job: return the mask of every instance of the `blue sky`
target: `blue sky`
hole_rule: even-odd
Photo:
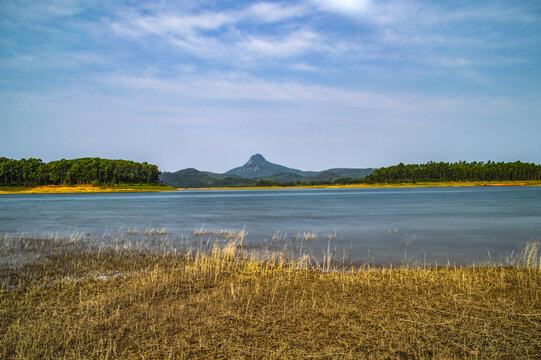
[[[13,158],[36,157],[46,160],[94,156],[152,162],[168,172],[188,167],[221,172],[242,164],[254,153],[261,153],[270,161],[305,170],[320,170],[332,167],[379,167],[399,163],[420,163],[430,161],[516,161],[541,163],[541,1],[383,1],[357,0],[255,1],[161,1],[57,0],[45,1],[1,0],[0,13],[0,155]]]

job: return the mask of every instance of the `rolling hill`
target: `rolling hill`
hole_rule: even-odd
[[[326,183],[343,178],[361,179],[372,173],[375,169],[367,168],[363,169],[335,168],[322,171],[304,171],[287,167],[269,162],[260,154],[255,154],[242,166],[229,170],[224,174],[202,171],[192,168],[185,169],[174,172],[162,172],[161,181],[165,184],[179,188],[216,187],[230,187],[253,186],[262,181],[268,181],[291,185],[298,183]]]

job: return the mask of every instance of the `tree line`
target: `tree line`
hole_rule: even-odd
[[[90,184],[155,183],[160,183],[160,173],[156,165],[124,160],[114,160],[95,158],[63,159],[46,163],[39,159],[33,158],[16,160],[0,157],[0,186],[20,186]]]
[[[411,164],[405,165],[402,163],[394,166],[379,168],[366,178],[366,182],[399,182],[422,181],[499,181],[522,180],[541,180],[541,165],[537,165],[533,163],[523,163],[519,161],[513,162],[469,162],[461,161],[456,163],[440,162],[429,162],[425,164]]]

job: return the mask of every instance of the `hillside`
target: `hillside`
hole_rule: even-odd
[[[226,174],[239,176],[240,177],[256,179],[257,178],[269,177],[275,175],[285,173],[290,173],[303,176],[305,172],[300,170],[296,169],[289,168],[284,166],[272,163],[266,160],[263,156],[259,154],[254,154],[243,166],[232,169],[226,172]]]
[[[319,171],[304,171],[269,162],[260,154],[255,154],[242,166],[230,170],[223,174],[215,173],[206,171],[202,171],[192,168],[185,169],[174,172],[162,172],[161,181],[165,184],[179,188],[214,187],[224,187],[253,186],[259,183],[263,183],[273,182],[288,185],[293,185],[299,183],[307,184],[318,183],[327,183],[344,178],[358,179],[363,178],[375,171],[371,168],[363,169],[335,168],[318,172]]]
[[[163,172],[160,179],[162,183],[177,188],[189,188],[212,187],[226,187],[247,186],[251,186],[255,185],[256,181],[226,174],[220,174],[200,171],[194,168],[189,168],[173,172]]]

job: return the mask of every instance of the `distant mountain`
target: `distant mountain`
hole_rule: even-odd
[[[226,174],[234,175],[245,178],[258,179],[262,178],[277,181],[331,181],[340,178],[352,178],[357,179],[366,177],[375,170],[371,168],[360,169],[342,168],[335,168],[322,171],[304,171],[287,167],[269,162],[260,154],[256,154],[251,157],[247,163],[242,166],[227,171]]]
[[[176,172],[162,172],[161,181],[165,184],[179,188],[212,187],[224,187],[251,186],[255,185],[260,181],[268,181],[291,185],[298,183],[308,184],[315,183],[329,183],[338,179],[348,178],[355,179],[361,179],[371,174],[375,170],[370,168],[362,169],[338,168],[329,169],[324,171],[304,171],[287,167],[269,162],[260,154],[254,154],[243,166],[232,169],[223,174],[201,171],[191,168],[180,170]]]
[[[272,163],[266,160],[263,156],[259,154],[254,154],[243,166],[232,169],[226,172],[226,174],[239,176],[240,177],[253,179],[267,177],[283,173],[291,173],[299,175],[302,175],[304,172],[300,170],[290,168],[280,165]]]

